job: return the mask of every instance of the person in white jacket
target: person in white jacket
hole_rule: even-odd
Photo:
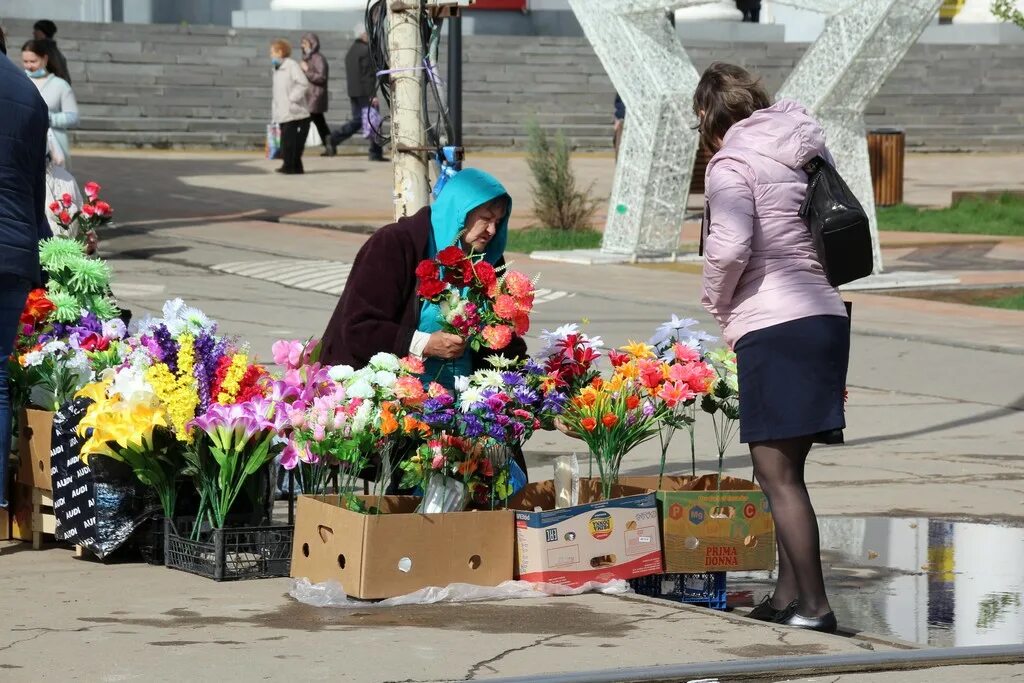
[[[280,126],[282,166],[276,171],[286,174],[303,174],[302,156],[310,125],[310,114],[306,101],[306,95],[309,83],[299,64],[290,57],[292,49],[289,42],[280,38],[271,44],[270,52],[271,62],[274,67],[272,93],[272,121]]]

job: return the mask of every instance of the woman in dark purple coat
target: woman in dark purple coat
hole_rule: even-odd
[[[325,114],[328,110],[329,96],[328,91],[329,69],[327,59],[320,53],[320,42],[317,34],[310,32],[302,35],[301,44],[303,58],[300,64],[309,82],[306,98],[312,124],[316,127],[324,146],[321,156],[333,156],[333,149],[330,143],[330,129],[325,119]]]

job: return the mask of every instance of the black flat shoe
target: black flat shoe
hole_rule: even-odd
[[[745,616],[749,618],[756,620],[768,622],[773,622],[785,609],[776,609],[771,605],[772,595],[767,596]]]
[[[838,628],[837,621],[833,611],[819,617],[806,617],[794,612],[787,620],[775,622],[785,625],[798,628],[831,634],[835,633]]]

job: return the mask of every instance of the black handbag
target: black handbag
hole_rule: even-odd
[[[860,203],[834,167],[819,155],[803,167],[808,175],[808,187],[806,197],[798,212],[807,224],[812,236],[819,260],[831,285],[836,287],[870,275],[874,267],[874,257],[868,217]]]

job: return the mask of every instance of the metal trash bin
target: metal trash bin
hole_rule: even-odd
[[[869,131],[867,137],[872,182],[876,207],[892,206],[903,202],[904,182],[905,132],[900,128],[877,128]]]

